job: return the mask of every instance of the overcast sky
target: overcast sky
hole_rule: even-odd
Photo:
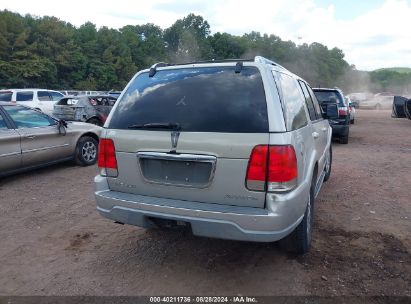
[[[191,13],[200,14],[210,23],[212,34],[218,31],[238,35],[254,30],[262,33],[275,34],[285,40],[291,40],[297,43],[321,42],[331,48],[338,47],[343,50],[349,63],[356,65],[357,69],[370,70],[385,67],[411,67],[411,0],[260,0],[205,0],[201,1],[189,0],[152,0],[138,1],[134,0],[98,1],[73,0],[67,1],[35,0],[1,0],[0,9],[6,9],[23,14],[30,14],[40,16],[51,15],[78,26],[89,20],[99,26],[118,28],[128,24],[154,23],[165,29],[177,20]]]

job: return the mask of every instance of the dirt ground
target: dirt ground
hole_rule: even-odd
[[[406,119],[392,119],[389,111],[374,111],[358,110],[356,124],[351,127],[349,145],[333,144],[334,159],[331,178],[323,187],[315,206],[315,231],[311,253],[299,257],[285,254],[275,244],[265,244],[220,240],[196,237],[182,231],[146,230],[137,227],[117,225],[103,218],[97,213],[93,196],[93,178],[97,171],[96,167],[83,168],[65,164],[6,178],[0,180],[0,295],[246,295],[411,295],[411,121]]]

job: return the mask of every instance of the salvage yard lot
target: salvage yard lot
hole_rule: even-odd
[[[95,209],[93,176],[97,173],[97,167],[76,167],[70,164],[59,165],[28,173],[0,179],[0,295],[237,295],[411,295],[411,120],[391,119],[389,111],[371,111],[357,110],[356,124],[351,128],[349,145],[333,144],[333,169],[330,180],[324,185],[315,205],[315,225],[313,245],[310,253],[300,257],[284,254],[275,244],[240,242],[194,237],[183,231],[145,230],[137,227],[117,225],[101,217]]]

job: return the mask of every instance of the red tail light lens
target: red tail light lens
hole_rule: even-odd
[[[246,179],[246,184],[248,189],[256,191],[284,191],[292,189],[297,185],[298,169],[296,154],[292,145],[278,146],[274,146],[260,145],[253,148],[249,161]]]
[[[115,148],[114,143],[112,139],[100,139],[98,155],[98,167],[102,169],[101,171],[101,175],[108,176],[116,176],[118,175],[117,166],[117,162],[115,152]]]
[[[269,161],[268,182],[275,182],[279,183],[288,182],[294,179],[298,176],[298,172],[297,161],[295,151],[292,146],[288,145],[289,146],[270,146],[269,153]]]
[[[268,151],[268,145],[258,145],[253,148],[249,161],[248,166],[246,178],[247,189],[248,188],[251,190],[264,191],[266,182],[267,171]]]
[[[346,116],[347,114],[347,108],[339,108],[338,112],[339,116]]]

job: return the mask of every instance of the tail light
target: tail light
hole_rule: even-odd
[[[268,145],[258,145],[253,148],[249,161],[248,166],[246,178],[246,184],[248,189],[253,190],[260,191],[264,191],[266,187],[267,172],[268,154]]]
[[[346,107],[340,107],[339,106],[338,111],[339,116],[347,116],[348,112],[348,108]]]
[[[118,176],[118,170],[114,143],[112,139],[100,139],[98,155],[98,167],[101,169],[100,174],[103,176],[115,177]]]
[[[257,145],[253,150],[250,157],[246,177],[246,185],[249,190],[260,191],[267,191],[271,192],[276,191],[285,191],[290,190],[297,185],[298,171],[297,161],[295,151],[292,145],[279,146]]]

